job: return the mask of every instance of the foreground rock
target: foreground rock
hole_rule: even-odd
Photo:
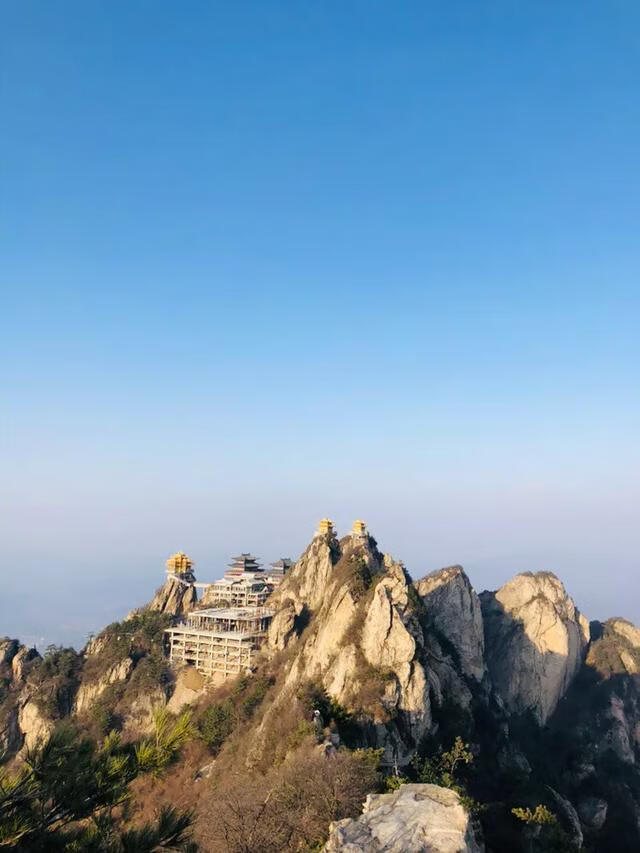
[[[481,598],[485,629],[486,657],[493,683],[511,714],[531,711],[540,723],[546,722],[569,687],[582,663],[585,649],[589,640],[589,626],[585,617],[581,615],[559,580],[550,572],[519,574],[497,591],[482,593]]]
[[[346,819],[332,824],[328,841],[324,848],[325,853],[415,853],[481,853],[485,847],[476,839],[469,815],[462,805],[457,794],[449,789],[427,784],[406,784],[393,793],[368,796],[361,816],[355,819]]]

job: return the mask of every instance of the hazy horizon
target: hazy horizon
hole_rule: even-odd
[[[203,580],[220,576],[230,556],[249,549],[265,561],[301,554],[321,516],[330,515],[343,535],[356,517],[366,520],[381,549],[404,561],[414,578],[454,562],[463,564],[476,590],[495,589],[519,571],[554,570],[588,619],[619,615],[640,624],[639,426],[640,204],[639,8],[626,4],[461,4],[275,3],[161,5],[144,0],[107,4],[23,2],[0,9],[1,186],[0,533],[5,563],[0,635],[79,645],[92,632],[151,598],[171,552],[186,550]]]

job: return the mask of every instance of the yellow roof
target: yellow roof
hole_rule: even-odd
[[[193,566],[193,561],[184,552],[180,551],[170,556],[166,562],[166,566],[169,571],[178,572],[185,572],[190,570]]]

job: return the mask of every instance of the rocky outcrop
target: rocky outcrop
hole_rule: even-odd
[[[640,649],[640,629],[627,620],[620,618],[614,618],[607,621],[607,623],[611,629],[624,638],[635,648]]]
[[[589,627],[586,620],[579,612],[560,581],[550,573],[542,572],[535,574],[528,573],[518,575],[494,593],[486,592],[480,596],[485,630],[486,659],[493,684],[510,713],[532,712],[540,723],[546,722],[567,690],[581,665],[589,636]]]
[[[21,747],[23,740],[22,733],[20,730],[18,708],[14,705],[3,710],[2,716],[0,722],[0,756],[16,754]]]
[[[425,605],[428,627],[433,629],[444,643],[453,649],[460,671],[480,682],[485,674],[484,649],[484,633],[482,613],[479,597],[473,589],[467,576],[461,566],[456,565],[433,572],[413,584]]]
[[[14,657],[20,648],[20,644],[18,640],[7,637],[0,638],[0,666],[5,665],[10,665]]]
[[[123,724],[123,731],[130,736],[135,737],[153,730],[153,717],[155,710],[167,704],[166,694],[161,686],[155,686],[142,693],[137,694],[130,703]]]
[[[47,739],[55,726],[55,722],[43,713],[36,702],[32,699],[28,699],[20,708],[18,714],[18,725],[23,738],[23,751],[26,752],[32,749]]]
[[[270,625],[268,637],[268,644],[271,649],[276,651],[280,651],[285,649],[294,636],[297,615],[294,601],[288,598],[283,601],[274,616]]]
[[[334,578],[334,569],[341,556],[340,544],[334,534],[316,535],[312,541],[278,589],[270,597],[269,604],[279,610],[286,601],[290,602],[296,614],[300,614],[305,610],[312,613],[318,610],[324,602],[326,593]],[[270,645],[276,644],[270,635]]]
[[[424,636],[416,611],[417,596],[402,565],[379,553],[373,539],[348,536],[339,541],[328,535],[315,538],[269,602],[277,611],[270,630],[268,645],[272,652],[293,647],[294,652],[285,684],[289,692],[305,681],[320,682],[332,697],[349,710],[365,713],[371,721],[375,744],[384,749],[383,763],[403,764],[409,761],[417,744],[427,730],[431,721],[428,679],[424,664]]]
[[[23,645],[16,639],[11,639],[6,637],[0,639],[0,673],[3,677],[8,678],[15,683],[19,682],[23,680],[28,663],[40,657],[38,651],[34,648],[29,648]]]
[[[24,646],[20,646],[17,652],[14,656],[11,662],[13,680],[16,684],[23,681],[25,677],[28,668],[28,664],[41,657],[35,648],[28,648]]]
[[[176,616],[182,616],[194,608],[197,603],[197,595],[195,587],[175,577],[169,577],[161,588],[157,590],[156,594],[148,606],[149,610]]]
[[[578,814],[572,803],[548,785],[547,789],[550,794],[555,807],[555,811],[560,819],[568,839],[568,843],[572,849],[577,850],[582,849],[583,841],[583,834]]]
[[[386,573],[375,586],[372,600],[367,610],[362,630],[360,647],[368,664],[378,671],[394,674],[386,693],[396,710],[402,712],[415,743],[419,742],[430,723],[430,702],[423,653],[424,639],[420,623],[414,613],[410,596],[411,582],[401,564],[395,563],[388,556],[384,562]]]
[[[112,665],[106,671],[100,678],[94,681],[82,681],[77,692],[74,704],[74,713],[79,714],[90,709],[90,708],[110,686],[118,682],[124,682],[129,678],[134,666],[133,661],[128,657]]]
[[[354,819],[345,819],[332,824],[329,838],[324,848],[325,853],[482,853],[484,846],[475,836],[470,817],[456,793],[449,789],[427,784],[405,784],[393,793],[367,796],[362,816]]]

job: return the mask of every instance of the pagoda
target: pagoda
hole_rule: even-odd
[[[168,574],[176,576],[184,580],[191,582],[195,581],[195,576],[193,570],[194,563],[184,552],[180,551],[170,556],[166,563],[166,570]]]
[[[319,523],[316,533],[318,537],[327,535],[331,536],[334,534],[333,521],[328,518],[323,518]]]
[[[285,576],[291,569],[293,565],[293,561],[289,558],[280,558],[280,559],[270,564],[270,571],[267,572],[268,576],[268,582],[273,585],[277,585],[282,582]]]
[[[357,520],[353,522],[352,531],[352,536],[354,539],[361,540],[366,539],[368,535],[367,530],[366,523],[361,520]]]
[[[233,558],[231,562],[228,564],[229,568],[224,577],[239,577],[246,573],[255,573],[263,571],[262,566],[254,556],[249,553],[243,553]]]

